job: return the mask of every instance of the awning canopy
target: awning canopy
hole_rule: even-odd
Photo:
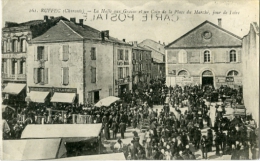
[[[33,102],[35,102],[44,103],[45,101],[45,99],[49,93],[49,92],[34,91],[31,91],[29,95],[30,96],[30,100]]]
[[[3,89],[3,93],[11,94],[16,95],[17,95],[25,88],[26,84],[12,83],[8,83],[4,90]]]
[[[59,158],[63,155],[66,154],[66,148],[63,142],[61,142],[61,139],[24,139],[20,140],[4,140],[3,143],[3,160],[36,160],[36,159],[40,160],[45,159],[55,159]]]
[[[101,131],[102,125],[103,124],[55,124],[37,125],[29,124],[31,125],[27,125],[25,129],[23,130],[21,138],[25,139],[26,138],[62,138],[64,141],[69,142],[77,142],[79,141],[88,140],[95,137],[98,137]]]
[[[126,160],[124,154],[122,153],[110,153],[112,154],[108,154],[92,155],[81,156],[73,157],[64,158],[56,159],[57,160]]]
[[[61,93],[55,92],[51,100],[51,102],[57,102],[70,103],[74,102],[74,101],[76,94],[74,93]]]
[[[120,100],[120,98],[113,96],[109,96],[107,97],[102,99],[97,102],[94,106],[99,107],[104,106],[108,106],[113,103],[119,100]]]

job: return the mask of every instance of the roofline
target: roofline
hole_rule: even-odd
[[[190,47],[173,47],[165,48],[165,50],[170,49],[194,49],[209,48],[242,48],[242,45],[235,45],[233,46],[204,46]]]
[[[164,56],[165,56],[165,54],[149,46],[145,45],[143,46],[146,47],[150,48],[155,51],[159,53]]]
[[[143,41],[138,44],[140,44],[147,40],[153,41],[153,42],[162,46],[163,46],[165,45],[161,44],[160,43],[155,41],[155,40],[150,39],[147,39],[143,40]]]
[[[175,40],[164,47],[165,49],[167,48],[178,41],[182,38],[186,36],[198,28],[207,23],[208,23],[227,33],[241,40],[242,40],[242,38],[226,30],[221,27],[220,27],[217,25],[207,20],[205,21],[189,31],[180,37]]]

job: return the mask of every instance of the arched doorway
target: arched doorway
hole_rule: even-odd
[[[202,75],[202,86],[209,85],[214,86],[214,80],[213,73],[209,70],[207,70],[203,72]]]

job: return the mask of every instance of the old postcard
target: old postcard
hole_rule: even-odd
[[[1,160],[208,160],[244,160],[259,159],[259,0],[253,0],[128,0],[14,0],[2,0],[1,62],[1,96],[2,123]]]

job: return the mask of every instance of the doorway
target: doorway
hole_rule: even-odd
[[[214,84],[213,77],[202,77],[202,84],[203,86],[207,85],[214,86]]]
[[[98,102],[100,98],[99,95],[99,91],[95,91],[94,94],[94,103],[97,103]]]

